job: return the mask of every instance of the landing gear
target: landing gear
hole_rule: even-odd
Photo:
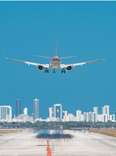
[[[49,70],[47,68],[43,71],[45,71],[45,73],[49,73]]]
[[[66,69],[62,69],[61,72],[62,73],[66,73]]]
[[[56,70],[54,68],[52,72],[55,73],[56,73]]]

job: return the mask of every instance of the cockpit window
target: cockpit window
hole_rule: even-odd
[[[53,61],[57,61],[59,59],[54,58]]]
[[[51,60],[55,61],[59,61],[59,58],[54,58]]]

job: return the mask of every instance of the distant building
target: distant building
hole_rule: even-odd
[[[32,116],[24,115],[26,114],[21,114],[15,118],[13,118],[13,121],[16,122],[29,122],[27,121],[32,122],[33,121],[33,117]]]
[[[97,122],[98,120],[98,107],[94,106],[93,109],[94,122]]]
[[[54,108],[53,107],[49,107],[49,120],[52,121],[54,120]]]
[[[70,113],[68,115],[68,120],[71,121],[76,121],[76,116],[74,114]]]
[[[35,98],[33,101],[33,119],[36,120],[39,118],[39,99]]]
[[[49,116],[48,121],[70,121],[85,122],[106,122],[110,121],[112,122],[116,122],[116,114],[110,114],[110,106],[108,105],[104,105],[102,108],[102,113],[99,113],[98,108],[97,106],[94,106],[92,111],[88,112],[82,112],[81,110],[77,110],[76,113],[76,117],[74,114],[70,113],[67,113],[69,112],[65,110],[64,112],[62,109],[62,105],[60,104],[54,104],[53,107],[49,107]]]
[[[29,122],[27,121],[32,122],[33,121],[33,117],[28,115],[28,108],[26,106],[23,110],[23,113],[18,115],[19,116],[14,117],[13,120],[15,122]]]
[[[102,109],[102,111],[104,118],[104,122],[108,122],[110,119],[110,106],[108,105],[104,105]]]
[[[108,105],[104,105],[103,108],[103,114],[108,115],[110,114],[110,106]]]
[[[115,114],[112,114],[112,122],[116,122],[116,118]]]
[[[28,108],[26,106],[23,110],[23,114],[26,115],[28,115]]]
[[[15,111],[16,109],[15,115],[18,116],[21,114],[21,103],[20,99],[17,99],[16,102],[16,107]]]
[[[11,121],[12,117],[12,107],[10,105],[6,105],[4,106],[0,106],[0,121],[9,121],[7,122]]]
[[[77,110],[76,113],[76,120],[80,122],[82,121],[82,111],[81,110]]]
[[[62,119],[63,112],[62,108],[62,104],[54,104],[54,117],[57,121],[61,121]]]
[[[84,112],[83,114],[84,118],[84,122],[89,122],[89,113],[88,112]]]
[[[64,112],[63,110],[63,121],[69,121],[68,113],[69,112],[65,110]]]
[[[49,113],[48,111],[49,115],[49,121],[61,121],[63,119],[63,115],[62,104],[54,104],[53,107],[49,107]]]
[[[104,115],[102,114],[98,114],[97,118],[97,122],[104,122]]]
[[[98,114],[98,107],[96,106],[93,107],[93,112],[96,114]]]

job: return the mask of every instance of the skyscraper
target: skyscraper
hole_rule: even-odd
[[[68,115],[68,111],[64,110],[66,111],[63,111],[63,121],[68,121],[69,119]]]
[[[94,122],[97,122],[98,120],[98,108],[99,107],[95,106],[94,105],[93,110]]]
[[[93,112],[96,114],[98,114],[98,107],[96,106],[93,107]]]
[[[62,115],[63,113],[62,108],[62,104],[54,104],[54,115],[55,119],[59,121],[62,120]]]
[[[53,107],[49,107],[49,120],[54,120],[54,108]]]
[[[82,111],[81,110],[77,110],[76,113],[76,120],[80,122],[81,120],[82,122]]]
[[[21,103],[20,99],[17,99],[16,102],[16,112],[15,113],[16,117],[21,114]]]
[[[28,108],[26,106],[23,110],[23,114],[26,115],[28,115]]]
[[[39,99],[35,98],[33,101],[33,119],[35,120],[39,118]]]
[[[83,114],[84,118],[84,122],[89,122],[89,112],[84,112]]]
[[[108,105],[104,105],[103,108],[103,114],[106,115],[104,114],[109,115],[110,113],[110,106]]]
[[[110,119],[110,109],[109,105],[104,105],[102,111],[103,111],[104,121],[105,122],[109,121]]]
[[[12,107],[10,105],[6,105],[4,106],[0,106],[0,120],[3,121],[11,121],[12,117]]]

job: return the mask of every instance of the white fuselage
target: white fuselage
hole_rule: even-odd
[[[50,68],[55,69],[59,69],[60,67],[61,60],[60,59],[58,56],[54,56],[51,60],[50,64]]]

